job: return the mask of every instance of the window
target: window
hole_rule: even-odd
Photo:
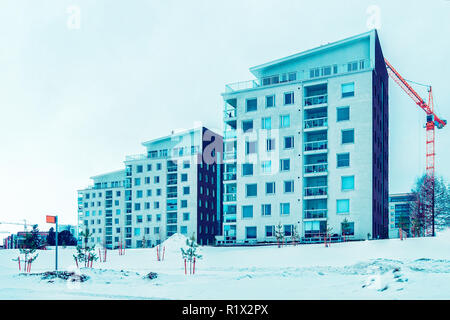
[[[354,176],[342,176],[341,179],[341,187],[342,191],[350,190],[354,190]]]
[[[134,184],[135,186],[139,186],[141,183],[141,179],[139,178],[135,178],[134,180]]]
[[[280,170],[283,171],[289,171],[290,169],[290,159],[280,159]]]
[[[245,163],[243,164],[242,165],[242,176],[252,176],[253,174],[253,164],[251,163]]]
[[[346,130],[342,130],[342,144],[349,143],[354,143],[354,129],[350,129]]]
[[[252,130],[253,128],[253,120],[243,120],[242,123],[242,129],[244,133]]]
[[[156,190],[156,195],[159,196],[161,195],[161,189],[159,188],[157,189]]]
[[[289,93],[284,93],[284,105],[289,105],[294,103],[294,92],[287,92]]]
[[[134,236],[140,236],[140,228],[134,228]]]
[[[289,128],[290,126],[290,115],[281,115],[280,118],[280,128]]]
[[[147,164],[147,171],[151,171],[152,169],[152,165],[151,164]]]
[[[246,112],[256,111],[257,109],[257,99],[255,98],[251,98],[253,99],[247,99],[246,102]]]
[[[266,195],[275,194],[275,182],[266,182]]]
[[[292,234],[293,229],[293,225],[284,225],[284,235],[287,236],[291,236]]]
[[[337,168],[345,167],[349,167],[350,165],[350,153],[343,153],[341,154],[337,154]]]
[[[142,198],[143,192],[142,190],[137,190],[136,195],[137,198]]]
[[[146,196],[147,194],[147,198],[148,197],[152,196],[152,190],[151,189],[147,189]]]
[[[262,118],[261,124],[261,128],[263,129],[270,130],[271,128],[271,117],[264,117],[266,118]]]
[[[247,206],[242,206],[242,218],[253,218],[253,206],[251,205],[245,205]]]
[[[265,231],[266,237],[271,237],[275,236],[275,226],[271,225],[267,226],[265,226]]]
[[[347,65],[347,70],[348,72],[355,71],[357,70],[358,64],[357,62],[349,62]]]
[[[284,137],[284,149],[290,149],[294,147],[294,137],[292,136],[286,136],[288,137]]]
[[[145,177],[145,182],[143,183],[147,184],[150,184],[150,177]]]
[[[181,200],[181,208],[185,208],[189,205],[187,205],[187,200]]]
[[[189,221],[190,217],[190,214],[186,212],[184,213],[183,214],[183,221]]]
[[[186,182],[188,179],[188,175],[186,174],[181,174],[181,182]]]
[[[154,183],[159,183],[160,181],[160,177],[159,176],[155,176],[154,179]]]
[[[189,195],[190,193],[190,187],[189,186],[187,187],[183,187],[183,195]]]
[[[341,200],[337,200],[337,214],[345,214],[349,213],[349,208],[350,200],[348,199],[339,199]]]
[[[136,222],[138,223],[142,223],[143,220],[142,215],[137,215],[136,218]]]
[[[140,203],[135,203],[134,205],[134,209],[135,211],[139,211],[141,208],[141,207]]]
[[[161,163],[157,163],[156,166],[156,170],[161,170],[162,166]]]
[[[136,168],[136,172],[138,173],[142,173],[143,171],[143,166],[141,165],[137,165]]]
[[[354,95],[354,83],[349,83],[347,84],[342,84],[342,98],[349,97],[353,97]]]
[[[257,195],[257,184],[246,184],[246,197],[256,197]]]
[[[256,141],[246,141],[245,148],[245,153],[247,154],[251,154],[256,153]]]
[[[180,233],[186,235],[188,233],[187,230],[187,226],[181,226],[180,229]]]
[[[354,235],[354,222],[342,222],[341,225],[342,234],[345,235]]]
[[[273,95],[269,96],[266,96],[266,108],[270,108],[275,106],[275,96]]]
[[[350,106],[347,106],[343,107],[337,107],[337,119],[338,123],[340,121],[350,120],[349,107]]]
[[[271,173],[271,161],[269,160],[267,161],[262,161],[261,163],[261,167],[262,173]]]
[[[184,161],[183,162],[183,169],[191,168],[190,167],[190,161],[188,160]]]
[[[266,151],[270,152],[271,151],[275,150],[275,139],[273,138],[269,138],[271,139],[266,139]]]
[[[144,208],[147,210],[150,209],[150,202],[145,202],[144,204]]]
[[[256,239],[257,235],[257,227],[246,227],[246,239]]]
[[[116,192],[116,197],[120,197],[121,196],[121,192],[119,191]]]
[[[151,222],[152,220],[152,215],[147,215],[147,222]]]
[[[155,201],[154,204],[154,209],[159,209],[159,201]]]
[[[286,193],[290,193],[294,192],[294,181],[292,180],[288,180],[290,181],[284,181],[284,192]]]
[[[280,203],[280,215],[289,215],[290,213],[290,203]]]
[[[271,216],[271,204],[262,204],[261,207],[261,215],[264,216]]]

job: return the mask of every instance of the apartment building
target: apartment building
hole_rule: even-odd
[[[328,233],[340,235],[344,234],[351,239],[388,238],[388,76],[376,29],[368,32],[249,68],[256,80],[227,84],[223,93],[224,107],[224,157],[223,234],[216,239],[222,244],[265,242],[275,241],[276,226],[280,226],[288,240],[297,231],[304,241]]]
[[[399,228],[406,232],[407,236],[411,236],[411,225],[410,216],[412,205],[416,200],[416,196],[412,193],[400,193],[396,194],[389,194],[389,238],[400,238]]]
[[[129,248],[150,247],[160,243],[175,233],[180,233],[189,237],[194,234],[199,244],[206,245],[214,244],[215,236],[222,232],[222,168],[220,162],[222,155],[223,140],[221,136],[204,127],[200,127],[183,131],[142,143],[147,153],[127,156],[124,162],[124,169],[91,177],[94,183],[91,187],[78,191],[78,219],[80,230],[88,229],[92,234],[91,243],[115,249],[121,244]]]

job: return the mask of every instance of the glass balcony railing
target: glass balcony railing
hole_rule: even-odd
[[[232,151],[230,152],[225,152],[224,155],[224,160],[231,160],[236,159],[237,155],[237,152],[236,151]]]
[[[304,219],[312,219],[327,218],[327,209],[305,209],[304,212]]]
[[[305,142],[304,145],[304,151],[311,151],[322,150],[327,149],[327,140],[320,140],[322,141]]]
[[[224,173],[224,181],[229,181],[236,180],[236,173]]]
[[[327,117],[322,117],[324,118],[309,119],[305,120],[304,123],[304,128],[307,129],[327,126]]]
[[[304,165],[304,172],[305,174],[320,173],[327,172],[327,163],[319,163],[315,164],[310,164]]]
[[[327,194],[327,186],[315,186],[313,187],[305,187],[304,190],[304,196],[326,196]]]
[[[228,223],[235,222],[236,222],[236,214],[228,214],[230,215],[225,215],[224,218],[224,222]]]
[[[224,200],[222,200],[228,202],[232,201],[236,201],[236,194],[234,193],[230,193],[228,194],[224,194]]]
[[[167,181],[167,185],[176,185],[177,183],[177,179],[170,179]]]
[[[324,94],[320,95],[312,96],[304,98],[304,106],[309,106],[322,104],[327,103],[327,94]]]

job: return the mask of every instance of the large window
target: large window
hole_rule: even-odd
[[[287,92],[289,93],[284,93],[284,105],[289,105],[294,103],[294,92]]]
[[[245,163],[243,164],[242,165],[242,176],[252,176],[253,174],[253,164],[251,163]]]
[[[253,99],[247,99],[246,102],[246,112],[256,111],[257,109],[257,99],[255,98],[251,98]]]
[[[253,128],[253,120],[245,120],[243,121],[242,122],[242,128],[243,132],[251,131]]]
[[[251,205],[244,205],[246,206],[242,206],[242,218],[253,218],[253,206]]]
[[[354,143],[354,129],[345,129],[347,130],[342,130],[342,144],[350,143]]]
[[[267,225],[269,226],[265,226],[265,233],[266,237],[274,237],[275,235],[275,226],[273,225]]]
[[[270,108],[275,106],[275,96],[273,95],[269,95],[271,96],[266,96],[266,108]]]
[[[294,192],[294,181],[292,180],[288,181],[284,181],[284,192],[286,193],[290,193]]]
[[[342,191],[353,190],[354,190],[354,176],[342,176],[341,179],[341,187]]]
[[[280,215],[289,215],[290,213],[290,203],[280,203]]]
[[[292,136],[286,136],[288,137],[284,137],[284,149],[290,149],[294,147],[294,137]]]
[[[266,194],[268,195],[275,194],[275,182],[266,182]]]
[[[257,235],[257,227],[246,227],[246,239],[256,239]]]
[[[262,173],[271,173],[271,161],[269,160],[265,161],[262,161],[261,163],[261,167]]]
[[[257,195],[257,184],[246,184],[246,196],[249,197],[256,197]]]
[[[245,144],[245,153],[247,154],[251,154],[256,153],[256,145],[257,147],[256,141],[246,141]]]
[[[261,215],[264,216],[271,216],[271,204],[262,204],[261,207]]]
[[[270,139],[266,139],[266,151],[271,151],[275,150],[275,139],[273,138],[268,138]]]
[[[337,154],[337,168],[348,167],[350,166],[350,153],[340,153],[342,154]]]
[[[338,199],[337,201],[337,206],[336,204],[337,211],[336,209],[337,214],[348,214],[350,211],[350,200],[348,199]]]
[[[280,159],[280,170],[283,171],[289,171],[290,169],[290,159]]]
[[[340,121],[350,120],[350,117],[349,106],[346,106],[342,107],[337,107],[337,119],[338,123]]]
[[[262,118],[261,124],[261,128],[263,129],[270,130],[271,128],[271,117],[266,117]]]
[[[290,126],[290,115],[281,115],[280,118],[280,128],[289,128]]]
[[[342,222],[341,225],[342,234],[345,235],[354,235],[354,222]]]
[[[354,83],[348,83],[346,84],[342,84],[342,98],[349,97],[353,97],[355,95],[354,92]]]

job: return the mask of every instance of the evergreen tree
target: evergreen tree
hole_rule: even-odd
[[[182,258],[187,260],[189,263],[190,274],[192,274],[192,265],[194,261],[194,259],[200,259],[203,257],[196,252],[196,251],[198,247],[194,233],[193,233],[191,238],[186,240],[186,246],[185,248],[181,248]]]
[[[85,230],[80,233],[80,235],[83,239],[84,247],[79,245],[76,247],[77,253],[76,255],[73,255],[74,259],[79,263],[80,263],[84,262],[84,266],[86,267],[90,267],[93,261],[97,261],[98,257],[95,253],[95,246],[90,247],[89,244],[89,240],[92,236],[92,234],[87,227]]]
[[[27,268],[31,268],[32,262],[36,260],[38,256],[38,253],[36,253],[36,250],[41,248],[42,244],[43,245],[41,240],[39,237],[39,230],[36,225],[33,225],[31,233],[26,233],[25,239],[19,249],[20,254],[24,254],[24,270],[27,271]],[[13,259],[14,261],[19,260],[17,259]]]
[[[51,246],[55,246],[56,233],[55,232],[53,227],[52,226],[49,230],[49,233],[46,240],[48,245]]]
[[[280,223],[276,226],[275,235],[277,240],[278,246],[279,249],[281,245],[284,240],[285,236],[284,234],[283,227],[281,224],[281,222],[278,222]]]
[[[292,239],[295,246],[300,239],[300,234],[299,234],[297,226],[293,226]]]

